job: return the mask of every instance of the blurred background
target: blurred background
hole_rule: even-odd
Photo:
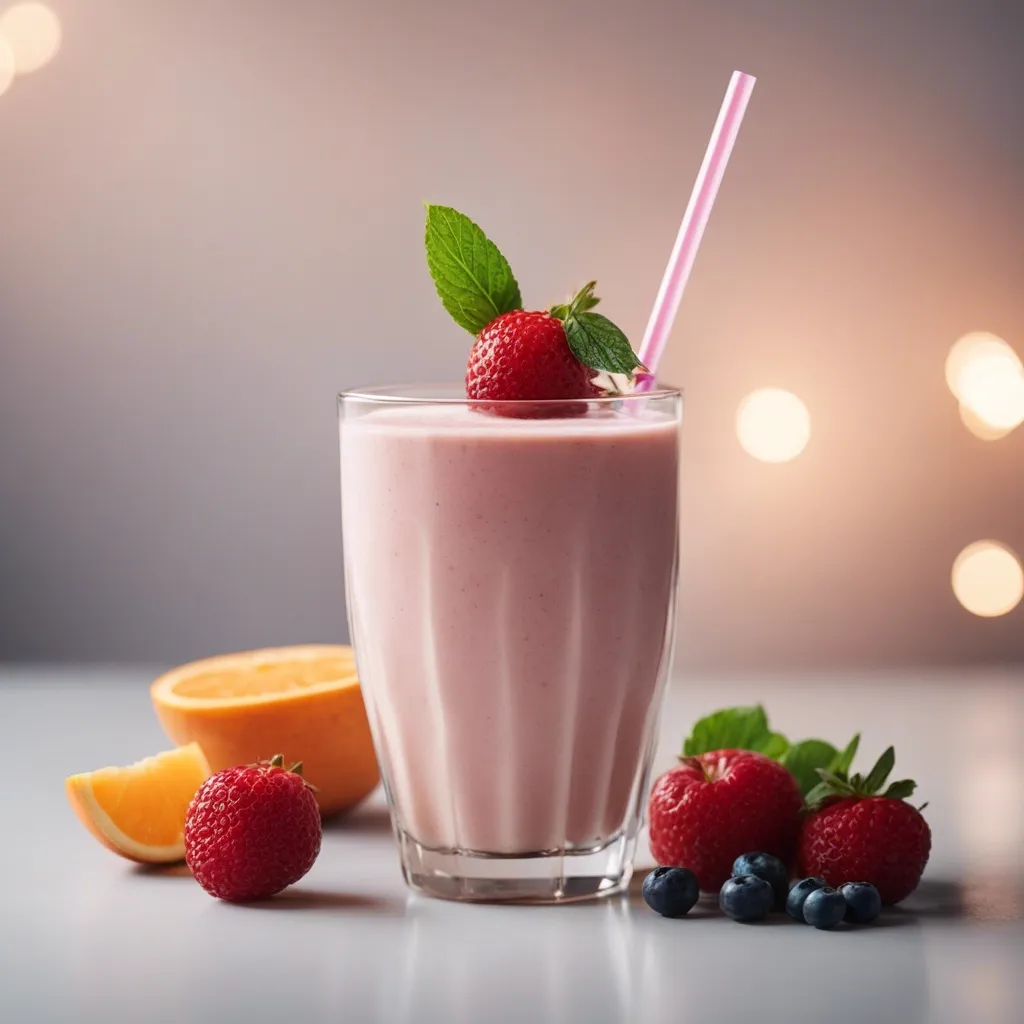
[[[1024,135],[1018,129],[1024,86],[1024,5],[1003,0],[526,0],[510,3],[398,0],[53,0],[49,5],[0,3],[0,661],[172,662],[249,646],[344,639],[335,394],[348,385],[459,378],[469,342],[437,303],[422,255],[423,200],[455,205],[478,221],[511,259],[529,306],[546,306],[595,277],[607,312],[638,343],[730,73],[738,67],[759,80],[681,310],[662,376],[686,390],[679,667],[691,672],[1024,661],[1021,553],[1024,538],[1024,338]]]

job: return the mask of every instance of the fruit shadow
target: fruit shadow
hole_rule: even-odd
[[[405,900],[359,893],[297,887],[293,887],[267,899],[236,905],[248,910],[302,913],[338,914],[352,911],[392,917],[405,917]]]
[[[170,864],[132,864],[130,870],[133,875],[148,878],[192,878],[192,872],[184,862]]]
[[[966,917],[965,889],[961,883],[942,879],[924,879],[906,901],[888,909],[905,915],[910,914],[923,918],[954,919]]]
[[[893,909],[915,917],[934,921],[968,919],[988,923],[1024,921],[1024,875],[1004,872],[992,873],[967,873],[960,881],[936,879],[923,880],[916,891],[902,904]]]

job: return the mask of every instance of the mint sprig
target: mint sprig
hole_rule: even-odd
[[[497,247],[471,219],[450,207],[427,204],[425,241],[428,267],[443,306],[457,323],[472,334],[477,334],[498,315],[523,308],[520,289],[508,262]]]
[[[764,752],[764,748],[770,745],[781,751],[782,745],[789,746],[784,737],[771,733],[764,709],[761,705],[723,709],[699,720],[694,726],[691,735],[684,740],[683,756],[692,756],[720,749],[740,749]],[[777,736],[781,743],[773,738]]]
[[[550,314],[563,321],[568,344],[575,357],[585,366],[604,372],[631,375],[636,368],[646,369],[633,350],[625,334],[613,322],[603,315],[591,311],[601,301],[594,294],[596,282],[591,281],[569,303],[551,307]]]
[[[790,746],[779,760],[787,767],[797,780],[802,793],[810,791],[819,781],[817,770],[831,765],[838,753],[835,747],[829,742],[819,739],[809,739]]]

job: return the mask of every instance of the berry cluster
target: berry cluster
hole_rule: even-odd
[[[882,900],[876,887],[866,882],[846,882],[838,888],[829,887],[823,878],[809,877],[789,885],[789,874],[781,859],[762,852],[741,854],[734,863],[731,876],[721,885],[717,904],[726,916],[738,922],[749,923],[764,920],[771,911],[784,909],[793,919],[821,930],[829,930],[844,922],[861,925],[873,922],[881,912]],[[642,891],[645,902],[657,913],[670,918],[685,916],[698,902],[700,890],[695,873],[684,867],[658,867],[645,878]]]

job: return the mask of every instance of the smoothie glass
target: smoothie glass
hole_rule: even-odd
[[[477,402],[465,400],[461,384],[356,390],[339,396],[345,580],[350,631],[405,878],[410,886],[429,895],[464,900],[552,902],[616,893],[628,885],[649,776],[659,708],[671,657],[678,542],[678,450],[682,395],[672,389],[592,400]]]

